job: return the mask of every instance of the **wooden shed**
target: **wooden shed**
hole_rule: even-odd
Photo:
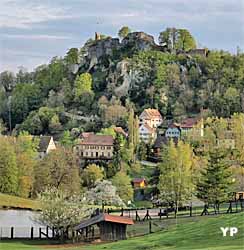
[[[120,216],[111,215],[104,213],[103,213],[89,219],[83,221],[77,226],[75,228],[76,231],[86,230],[90,228],[91,226],[95,225],[99,226],[100,238],[103,241],[113,241],[126,239],[126,229],[127,225],[131,225],[135,223],[133,221],[131,218]]]

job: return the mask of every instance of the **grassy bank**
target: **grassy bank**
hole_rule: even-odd
[[[10,208],[19,209],[17,208],[24,209],[29,209],[36,210],[40,209],[40,205],[38,201],[30,200],[32,199],[27,199],[19,197],[8,195],[0,193],[0,208]]]
[[[105,249],[116,250],[162,250],[226,250],[240,250],[244,249],[244,213],[238,213],[240,214],[224,215],[216,217],[212,216],[204,217],[200,217],[195,221],[179,221],[178,225],[172,225],[163,231],[140,237],[132,238],[128,240],[111,243],[95,245],[61,245],[57,246],[45,245],[49,242],[42,243],[37,241],[35,242],[28,241],[2,242],[0,240],[0,250],[23,250],[28,249],[32,250],[50,249],[55,250],[59,249],[80,250],[101,250]],[[233,237],[228,236],[223,238],[220,227],[234,227],[233,226],[238,228],[240,232]]]

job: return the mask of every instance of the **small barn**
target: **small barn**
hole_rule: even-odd
[[[86,231],[86,232],[90,231],[91,227],[95,225],[97,225],[99,229],[100,237],[101,241],[113,241],[126,239],[126,231],[127,225],[131,225],[135,223],[133,221],[131,218],[120,216],[111,215],[104,213],[102,213],[91,218],[83,221],[77,226],[75,228],[76,231],[81,233],[82,232]]]
[[[147,185],[146,179],[144,178],[135,178],[132,180],[132,184],[134,188],[145,188]]]

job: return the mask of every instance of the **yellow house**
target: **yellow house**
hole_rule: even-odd
[[[132,182],[134,188],[145,188],[147,184],[145,178],[134,178]]]

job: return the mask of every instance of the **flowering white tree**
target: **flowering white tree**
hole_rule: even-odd
[[[72,227],[76,225],[83,219],[88,216],[92,213],[92,209],[88,208],[85,202],[84,197],[80,196],[69,196],[62,191],[55,188],[51,188],[53,189],[48,189],[42,193],[41,193],[40,197],[41,206],[42,210],[39,215],[34,219],[42,224],[47,226],[56,228],[56,233],[59,233],[60,228],[66,228],[71,226]]]
[[[117,191],[115,186],[113,186],[111,182],[107,180],[102,180],[104,181],[98,181],[95,183],[95,187],[86,192],[86,196],[85,194],[86,199],[89,204],[100,205],[104,206],[105,205],[120,206],[124,207],[125,205],[121,198],[119,196],[116,192]]]

